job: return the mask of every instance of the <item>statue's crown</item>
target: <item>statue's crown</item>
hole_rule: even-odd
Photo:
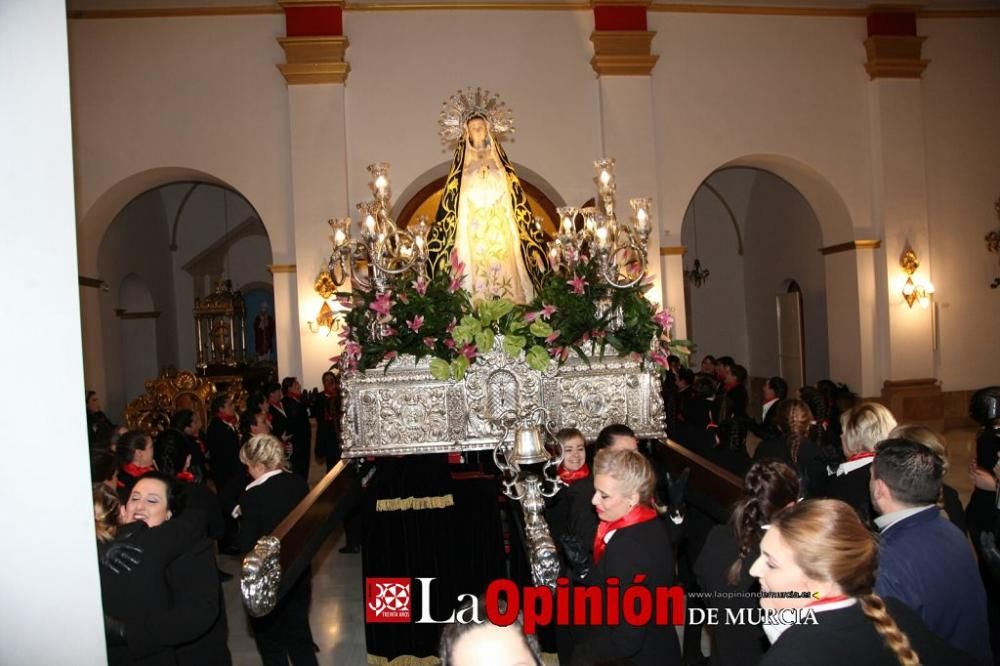
[[[497,95],[478,87],[474,89],[470,85],[464,91],[460,90],[444,102],[439,116],[440,136],[445,143],[454,143],[461,140],[466,123],[471,117],[481,116],[489,123],[494,137],[499,140],[505,135],[514,131],[513,113]]]

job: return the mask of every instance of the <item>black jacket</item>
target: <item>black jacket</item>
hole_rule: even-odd
[[[108,647],[108,660],[110,665],[137,664],[150,665],[175,664],[174,647],[195,639],[202,633],[198,628],[185,623],[173,613],[171,592],[167,582],[166,571],[174,562],[203,537],[205,529],[204,515],[198,511],[191,511],[152,529],[141,522],[131,523],[120,528],[118,538],[135,544],[143,550],[139,564],[130,572],[117,574],[101,569],[101,585],[105,614],[126,623],[127,646]]]
[[[762,442],[758,445],[753,457],[754,462],[764,459],[771,458],[781,460],[795,468],[799,476],[801,489],[800,490],[804,497],[808,498],[825,496],[828,479],[827,465],[822,456],[819,446],[809,439],[802,440],[798,450],[797,461],[793,461],[787,438],[779,436]]]
[[[202,539],[176,559],[167,569],[167,578],[171,596],[171,610],[157,623],[161,631],[166,630],[176,634],[196,635],[194,639],[176,646],[175,653],[178,666],[227,666],[232,663],[228,647],[228,632],[227,615],[214,552],[214,542],[209,539]]]
[[[830,476],[826,491],[828,497],[841,500],[853,507],[865,525],[874,530],[874,518],[878,515],[872,504],[870,494],[871,463],[839,476]]]
[[[283,472],[269,478],[262,484],[245,491],[240,500],[240,529],[237,544],[240,553],[246,553],[252,550],[258,539],[271,533],[277,526],[308,493],[308,486],[304,479],[294,474]]]
[[[605,587],[609,578],[616,577],[621,581],[620,590],[623,595],[637,574],[646,574],[643,584],[655,599],[655,588],[673,585],[675,563],[672,546],[666,526],[658,518],[649,521],[617,530],[607,544],[603,556],[587,576],[585,584]],[[681,665],[682,659],[675,626],[662,626],[651,622],[638,626],[632,626],[622,618],[617,626],[598,624],[585,627],[581,637],[582,641],[574,650],[571,666],[595,665],[618,659],[636,666],[662,666]]]
[[[239,460],[240,440],[238,432],[217,417],[213,417],[207,431],[206,442],[210,457],[211,477],[216,486],[217,492],[221,495],[226,487],[238,474],[242,467]]]
[[[814,666],[898,666],[899,660],[877,631],[874,624],[864,613],[859,602],[846,608],[815,613],[818,624],[799,624],[790,626],[769,649],[761,662],[762,666],[800,666],[805,663]],[[954,649],[932,633],[909,608],[895,599],[887,599],[886,603],[889,614],[909,639],[923,666],[961,666],[975,664],[971,656]]]
[[[757,666],[769,644],[760,625],[725,623],[725,609],[755,608],[759,607],[759,599],[749,596],[729,596],[724,593],[743,593],[760,591],[758,580],[749,574],[749,570],[760,553],[759,546],[752,549],[743,562],[739,578],[735,586],[729,586],[728,575],[730,567],[738,557],[740,546],[731,527],[727,525],[717,525],[711,530],[694,568],[700,588],[705,592],[718,594],[701,599],[706,608],[719,608],[720,623],[712,627],[711,664],[715,666]]]
[[[292,435],[292,450],[290,461],[293,471],[308,479],[312,433],[308,403],[303,400],[298,400],[286,396],[282,401],[285,411],[288,416],[288,425],[289,431]]]

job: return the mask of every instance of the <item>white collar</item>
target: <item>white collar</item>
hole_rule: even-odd
[[[768,412],[775,403],[780,399],[775,398],[762,404],[762,418],[766,416]]]
[[[249,490],[253,488],[261,485],[271,478],[286,471],[282,469],[277,469],[265,473],[246,486],[245,490]]]
[[[903,520],[934,506],[936,506],[932,504],[904,509],[879,516],[875,518],[875,523],[881,532],[885,532],[894,525]]]
[[[861,468],[871,464],[875,458],[872,457],[867,457],[845,462],[839,465],[836,471],[836,476],[842,476]]]
[[[796,610],[797,612],[806,611],[820,612],[840,609],[845,608],[857,603],[857,599],[850,597],[843,600],[827,602],[820,602]],[[771,644],[774,644],[780,637],[793,624],[783,623],[771,623],[763,622],[762,627]]]

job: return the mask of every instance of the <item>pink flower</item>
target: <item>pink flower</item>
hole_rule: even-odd
[[[588,284],[581,276],[576,276],[572,279],[567,282],[572,288],[573,294],[582,294],[585,292],[585,288]]]
[[[637,352],[631,352],[629,356],[630,360],[635,361],[633,362],[638,362],[642,360],[642,355]]]
[[[373,302],[368,307],[383,316],[388,316],[392,305],[391,296],[391,291],[387,291],[378,294]]]
[[[391,326],[386,326],[384,330],[384,335],[388,337],[397,336],[398,332],[396,328]]]
[[[589,341],[590,340],[590,336],[589,332],[585,332],[582,336],[580,340],[581,343],[585,343]]]
[[[662,310],[653,316],[653,320],[664,329],[669,329],[673,323],[673,316],[668,310]]]
[[[419,332],[424,323],[424,319],[423,315],[418,314],[411,320],[407,320],[407,325],[411,330],[415,332]]]
[[[548,350],[551,357],[555,358],[563,353],[563,347],[553,347]]]
[[[445,346],[450,350],[451,350],[455,349],[456,345],[456,344],[454,340],[455,339],[449,338],[444,341]]]
[[[432,350],[435,346],[436,340],[434,337],[430,336],[423,338],[423,344]]]
[[[550,344],[554,342],[561,334],[560,330],[554,330],[551,334],[547,336],[545,341]]]
[[[457,251],[453,249],[450,255],[450,264],[451,268],[450,272],[453,277],[461,278],[465,267],[464,263],[460,261]]]
[[[543,303],[543,308],[540,313],[543,319],[548,319],[558,310],[555,306]]]
[[[395,359],[398,355],[396,351],[390,351],[385,354],[384,359],[384,360],[389,361]]]
[[[669,369],[669,364],[667,359],[667,355],[660,350],[656,350],[651,353],[651,357],[654,362],[659,365],[666,369]]]
[[[475,344],[466,344],[462,350],[462,354],[470,361],[474,359],[477,355],[477,349]]]
[[[446,328],[446,332],[451,334],[456,327],[457,326],[457,322],[455,318],[453,318]]]
[[[398,297],[399,301],[404,304],[409,304],[409,300],[407,295],[404,293],[400,293]]]
[[[426,281],[422,276],[412,283],[413,287],[419,295],[423,296],[426,294],[427,286],[428,286]]]
[[[449,293],[455,293],[461,286],[461,277],[456,277],[451,280],[449,286]]]
[[[524,321],[531,323],[535,321],[535,319],[539,316],[540,312],[534,311],[536,312],[526,312],[523,317]]]

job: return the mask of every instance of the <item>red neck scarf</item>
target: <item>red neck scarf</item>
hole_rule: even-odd
[[[231,427],[235,429],[238,425],[238,417],[234,414],[231,415],[221,411],[216,413],[216,417]]]
[[[604,520],[600,521],[594,543],[593,551],[595,564],[600,561],[606,547],[605,536],[611,531],[643,523],[657,518],[658,512],[650,505],[637,505],[622,517],[614,521],[608,522]]]
[[[188,483],[193,483],[195,480],[194,474],[189,471],[185,470],[176,474],[176,478],[181,481]]]
[[[855,454],[849,457],[847,461],[848,462],[869,458],[873,458],[876,454],[873,452],[863,452],[861,453]]]
[[[137,479],[146,473],[154,470],[154,466],[139,466],[133,463],[127,463],[121,468],[125,473]]]
[[[577,470],[573,471],[566,470],[562,465],[559,466],[558,473],[559,478],[568,485],[580,479],[585,478],[590,475],[590,470],[588,464],[584,463],[582,467]]]
[[[811,607],[834,603],[844,601],[850,598],[846,595],[837,595],[829,597],[825,597],[812,601],[805,606],[807,607]]]

